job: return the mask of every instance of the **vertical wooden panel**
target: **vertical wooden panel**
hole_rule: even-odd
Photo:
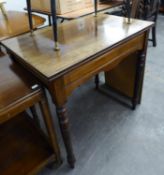
[[[125,59],[115,68],[108,72],[105,72],[105,80],[107,85],[113,89],[118,91],[122,94],[131,98],[132,97],[133,97],[135,75],[136,65],[137,57],[137,53],[136,53],[129,56]]]

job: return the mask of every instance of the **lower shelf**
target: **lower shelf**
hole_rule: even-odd
[[[55,160],[55,156],[51,147],[47,142],[47,140],[40,131],[35,126],[33,122],[26,113],[21,113],[21,114],[7,122],[1,125],[0,126],[0,175],[17,175],[15,174],[21,175],[34,174],[37,172],[47,164],[50,162]]]

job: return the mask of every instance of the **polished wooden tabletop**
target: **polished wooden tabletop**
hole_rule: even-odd
[[[6,16],[4,16],[1,12],[0,15],[0,41],[4,39],[12,37],[26,32],[29,31],[29,25],[27,13],[23,12],[15,11],[6,11]],[[45,19],[36,15],[33,15],[33,27],[35,28],[40,26],[44,24],[45,20]]]
[[[0,51],[0,117],[3,116],[3,112],[8,111],[6,110],[10,108],[8,107],[14,106],[16,101],[19,102],[17,101],[24,99],[21,97],[25,97],[32,94],[33,92],[34,91],[30,88],[34,85],[36,85],[36,80],[32,78],[30,78],[30,75],[23,69],[17,65],[12,63],[12,62],[8,56],[9,55],[3,55],[2,51],[1,53]]]
[[[88,60],[95,57],[99,53],[106,52],[119,43],[120,44],[129,38],[134,36],[140,32],[149,28],[154,23],[145,21],[137,20],[132,20],[131,24],[126,23],[127,19],[122,17],[111,16],[103,14],[96,17],[92,16],[92,15],[62,24],[59,25],[59,43],[60,51],[55,52],[53,48],[54,48],[54,44],[52,30],[51,26],[46,28],[35,32],[33,36],[27,34],[14,38],[3,41],[2,44],[12,52],[18,56],[20,61],[24,63],[36,72],[40,74],[39,75],[49,79],[54,78],[60,74],[67,69],[69,69],[77,64]]]

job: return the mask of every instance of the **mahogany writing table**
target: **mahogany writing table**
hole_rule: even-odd
[[[128,60],[131,55],[135,54],[134,60],[135,60],[133,68],[136,70],[132,81],[134,85],[132,86],[133,92],[131,96],[134,108],[140,102],[146,54],[148,33],[154,22],[141,21],[139,20],[132,20],[131,24],[126,23],[126,18],[102,14],[95,17],[92,15],[65,23],[59,25],[59,43],[60,51],[55,52],[53,49],[54,48],[53,35],[52,31],[50,27],[45,28],[35,32],[33,36],[27,34],[14,38],[3,41],[2,44],[6,49],[12,59],[13,59],[36,76],[48,89],[56,106],[58,117],[63,138],[67,152],[68,163],[74,168],[75,158],[73,151],[69,128],[69,119],[67,115],[66,105],[68,98],[74,89],[81,85],[89,79],[103,70],[106,74],[106,82],[108,85],[108,79],[110,79],[109,72],[118,67],[124,61]],[[129,64],[129,70],[133,70]]]

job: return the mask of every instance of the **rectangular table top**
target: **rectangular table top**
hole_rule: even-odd
[[[54,78],[60,74],[61,75],[63,71],[67,70],[78,64],[88,60],[91,58],[93,59],[98,54],[102,52],[104,53],[111,49],[115,45],[124,41],[142,31],[146,30],[152,26],[153,22],[142,21],[133,19],[131,24],[126,23],[127,19],[122,17],[118,17],[110,15],[101,14],[96,17],[92,16],[92,15],[82,18],[61,24],[59,24],[58,29],[58,36],[60,51],[54,51],[54,45],[52,29],[53,28],[49,27],[35,31],[33,37],[29,33],[14,38],[3,41],[2,44],[10,51],[18,56],[17,59],[36,72],[41,76],[47,79]]]

